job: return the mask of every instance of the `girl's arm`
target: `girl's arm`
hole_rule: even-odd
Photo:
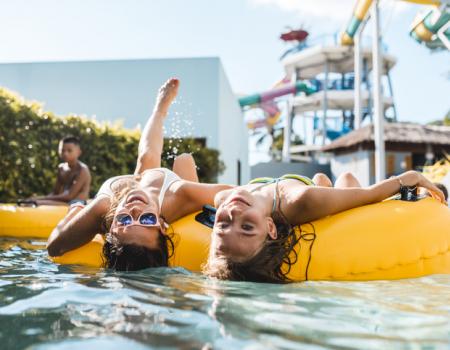
[[[71,207],[67,215],[60,222],[52,232],[48,240],[47,249],[50,256],[59,256],[69,251],[79,247],[91,241],[96,234],[101,232],[103,218],[109,209],[109,199],[105,197],[100,197],[95,199],[85,207],[78,205]]]
[[[167,218],[170,223],[181,217],[192,213],[201,210],[204,205],[214,205],[214,198],[217,193],[235,187],[234,185],[216,184],[208,184],[185,181],[178,181],[172,186],[180,186],[174,190],[177,192],[177,201],[180,205],[173,206],[173,211],[170,216],[167,214]]]
[[[399,192],[401,186],[417,186],[427,188],[433,197],[444,203],[445,201],[443,194],[440,190],[420,173],[413,171],[409,171],[394,178],[388,179],[381,182],[365,188],[337,188],[315,187],[304,187],[299,192],[292,195],[287,194],[286,208],[282,208],[284,214],[289,222],[294,225],[309,222],[330,215],[353,208],[381,201]]]

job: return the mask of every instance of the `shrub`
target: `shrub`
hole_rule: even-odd
[[[41,104],[34,102],[26,102],[19,96],[0,88],[0,202],[6,202],[35,195],[43,195],[51,192],[56,179],[56,170],[60,161],[58,155],[58,141],[67,134],[77,136],[80,140],[83,153],[80,159],[89,166],[92,174],[91,196],[95,195],[100,186],[107,178],[118,175],[134,173],[140,131],[124,129],[119,125],[98,122],[81,116],[74,115],[59,117],[50,112],[43,111]],[[214,182],[224,169],[223,163],[218,160],[220,152],[205,147],[201,141],[196,139],[165,139],[162,166],[171,166],[174,153],[190,152],[194,154],[199,170],[199,177],[202,182]]]

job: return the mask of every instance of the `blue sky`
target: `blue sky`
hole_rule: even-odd
[[[353,0],[134,0],[16,0],[12,1],[0,0],[0,62],[18,62],[102,59],[219,56],[222,61],[234,91],[240,93],[250,93],[267,89],[283,76],[283,70],[278,58],[287,46],[277,38],[286,26],[297,26],[301,24],[309,30],[312,38],[325,34],[331,34],[341,29],[351,15]],[[450,56],[448,52],[432,53],[409,38],[408,31],[416,13],[423,7],[393,0],[383,0],[382,26],[385,40],[391,54],[397,56],[399,62],[392,73],[395,97],[400,120],[405,121],[425,122],[442,118],[450,108]],[[366,31],[370,35],[370,24]]]

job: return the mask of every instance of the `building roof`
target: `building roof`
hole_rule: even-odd
[[[418,146],[442,146],[446,149],[450,148],[450,126],[444,126],[424,125],[409,123],[384,123],[384,139],[386,143],[386,149],[395,149],[400,150],[403,148],[409,150]],[[337,139],[328,145],[323,147],[321,151],[330,152],[338,152],[347,151],[361,147],[374,149],[374,142],[373,123],[357,130],[355,130]]]
[[[354,72],[354,58],[353,47],[349,46],[331,45],[318,45],[306,48],[296,53],[289,55],[282,59],[282,63],[288,76],[292,75],[297,70],[299,70],[301,79],[310,79],[315,77],[324,71],[324,63],[328,62],[328,68],[329,72],[342,73]],[[384,52],[382,65],[383,69],[383,74],[386,74],[386,69],[390,70],[396,64],[396,58]],[[362,48],[362,55],[367,61],[368,69],[372,70],[372,50],[369,48]]]

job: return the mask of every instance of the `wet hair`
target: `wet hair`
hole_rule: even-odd
[[[62,138],[60,142],[63,144],[71,143],[76,145],[79,146],[80,146],[80,139],[75,136],[70,135],[68,136],[64,136],[66,137]]]
[[[159,232],[158,241],[158,249],[149,249],[145,247],[134,244],[121,245],[113,235],[109,234],[103,247],[103,263],[104,267],[113,269],[117,271],[134,271],[147,268],[168,266],[170,255],[169,251],[173,251],[173,243],[169,237]],[[169,250],[169,245],[171,245],[171,249]]]
[[[295,247],[299,240],[290,224],[282,222],[276,222],[277,232],[277,238],[273,239],[268,236],[259,252],[249,259],[243,262],[237,262],[225,256],[218,256],[211,250],[207,263],[203,267],[203,273],[208,276],[223,280],[246,281],[268,283],[287,283],[292,281],[288,277],[292,265],[297,262],[298,256]]]
[[[120,202],[128,193],[132,186],[127,186],[114,195],[111,199],[110,209],[104,218],[103,223],[104,231],[107,232],[105,243],[103,247],[103,267],[110,268],[119,271],[134,271],[154,267],[163,267],[168,266],[170,257],[172,256],[174,249],[174,244],[169,234],[163,234],[160,230],[158,234],[158,249],[151,249],[135,244],[123,244],[111,233],[110,229],[115,216],[115,212],[117,207]]]
[[[210,254],[207,262],[203,267],[203,273],[208,276],[224,280],[247,281],[269,283],[287,283],[292,281],[288,277],[291,267],[298,261],[298,254],[295,248],[300,240],[296,234],[281,210],[279,196],[278,183],[276,183],[275,190],[278,198],[277,217],[274,221],[277,231],[277,239],[272,239],[268,234],[259,252],[247,260],[242,262],[237,262],[226,256],[216,256],[214,251],[210,248]]]
[[[448,191],[445,185],[441,183],[434,183],[434,185],[440,189],[443,193],[446,201],[448,200]]]

